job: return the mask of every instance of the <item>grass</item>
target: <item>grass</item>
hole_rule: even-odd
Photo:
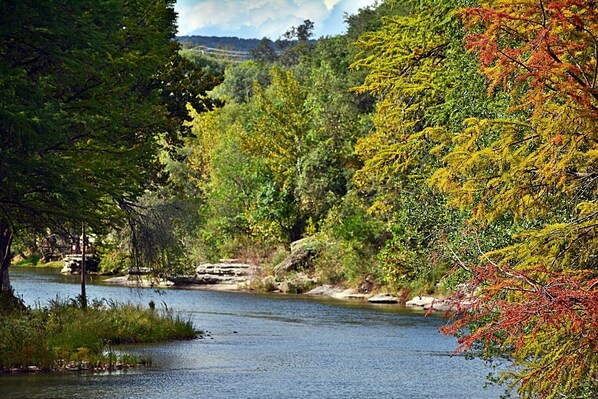
[[[106,370],[151,364],[149,359],[113,352],[113,345],[137,343],[152,343],[195,338],[201,333],[195,329],[190,321],[182,319],[167,308],[160,310],[106,300],[94,301],[86,309],[82,309],[78,300],[53,300],[47,307],[31,309],[16,309],[6,306],[0,309],[0,371],[37,369],[42,370],[79,370],[83,369]]]
[[[26,258],[21,259],[13,263],[15,266],[28,267],[33,267],[56,268],[62,268],[64,265],[64,261],[60,260],[56,261],[42,262],[40,257],[36,255],[33,255]]]

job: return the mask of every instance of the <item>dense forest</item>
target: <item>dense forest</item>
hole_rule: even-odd
[[[598,88],[598,11],[594,1],[560,1],[388,0],[346,17],[347,34],[312,40],[313,25],[309,20],[282,33],[278,41],[263,39],[251,50],[252,60],[238,63],[181,48],[174,40],[172,6],[127,7],[128,2],[120,2],[125,20],[113,8],[86,1],[53,0],[41,3],[30,1],[2,3],[0,82],[3,94],[0,124],[0,254],[3,291],[10,291],[9,264],[13,255],[30,253],[45,234],[80,231],[82,223],[95,235],[105,271],[143,265],[162,275],[183,275],[202,262],[234,257],[263,266],[264,274],[286,280],[295,293],[320,283],[409,295],[432,294],[452,297],[458,315],[444,331],[459,336],[460,348],[487,357],[509,355],[514,367],[502,376],[524,398],[593,398],[598,392]],[[308,240],[309,256],[300,269],[276,274],[274,268],[297,240]],[[70,16],[77,15],[82,24],[70,24]],[[268,290],[269,284],[257,282],[254,288]]]

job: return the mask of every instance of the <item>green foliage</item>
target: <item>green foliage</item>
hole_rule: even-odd
[[[226,68],[223,82],[213,91],[213,95],[218,98],[228,101],[233,101],[240,104],[248,101],[254,95],[254,85],[256,82],[263,87],[267,87],[270,83],[271,78],[268,72],[268,66],[254,61],[247,61],[237,65],[233,65]]]
[[[223,62],[212,58],[197,51],[189,49],[182,49],[178,51],[182,57],[187,59],[192,62],[207,74],[216,76],[220,76],[224,74],[225,70],[230,66]]]
[[[471,331],[462,338],[463,348],[470,348],[476,343],[512,352],[516,369],[505,377],[516,387],[522,398],[573,397],[585,389],[597,391],[595,322],[596,296],[596,249],[598,244],[595,170],[596,124],[596,96],[590,88],[596,78],[596,47],[593,39],[598,28],[595,6],[582,2],[522,2],[518,4],[492,0],[480,6],[462,10],[459,14],[470,24],[467,45],[477,55],[491,92],[501,88],[512,104],[508,114],[467,119],[461,133],[440,140],[451,150],[443,157],[444,164],[433,175],[430,182],[448,195],[453,205],[471,210],[471,221],[484,226],[495,226],[503,220],[514,220],[512,242],[499,242],[477,262],[467,262],[462,265],[472,271],[470,283],[480,298],[464,319],[454,322],[458,328],[470,323]]]
[[[47,228],[62,230],[79,230],[82,223],[98,234],[115,225],[121,225],[125,219],[122,208],[132,203],[160,177],[161,166],[158,155],[163,148],[178,144],[188,128],[184,123],[188,119],[187,102],[202,112],[211,106],[204,95],[216,82],[178,54],[178,46],[174,40],[176,16],[172,0],[157,2],[151,0],[127,1],[122,0],[96,1],[51,0],[42,2],[26,0],[3,2],[0,17],[0,85],[3,95],[0,113],[0,289],[10,291],[7,276],[13,236],[31,231],[44,233]]]
[[[472,57],[466,54],[461,41],[464,34],[460,21],[452,15],[457,5],[449,1],[433,3],[405,2],[406,7],[391,7],[381,22],[378,30],[363,34],[357,43],[360,52],[352,67],[369,71],[362,86],[355,89],[378,98],[373,119],[375,130],[357,142],[356,150],[365,164],[353,177],[359,193],[365,198],[369,213],[384,222],[391,237],[379,255],[386,282],[395,287],[410,285],[416,279],[433,286],[452,265],[445,246],[454,244],[445,240],[461,229],[467,214],[447,207],[445,198],[427,187],[426,179],[441,165],[438,155],[447,150],[436,145],[439,138],[452,135],[452,131],[458,130],[463,116],[490,112],[482,79],[476,74],[477,66]]]
[[[16,266],[37,266],[40,261],[40,256],[34,254],[30,256],[20,260],[15,263]]]

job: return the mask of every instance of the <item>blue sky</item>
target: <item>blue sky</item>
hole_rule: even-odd
[[[377,0],[177,0],[175,8],[179,15],[178,19],[179,35],[234,36],[245,38],[257,38],[268,37],[273,40],[277,39],[291,27],[300,25],[304,20],[309,19],[315,23],[314,33],[316,37],[340,34],[345,32],[344,13],[353,14],[359,9],[374,4]]]

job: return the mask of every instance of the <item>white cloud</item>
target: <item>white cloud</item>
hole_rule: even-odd
[[[339,3],[342,0],[324,0],[324,3],[326,7],[329,11],[333,9],[335,5]]]
[[[363,5],[373,4],[374,0],[178,0],[176,7],[179,16],[178,23],[180,35],[197,34],[210,34],[209,32],[227,33],[231,36],[250,34],[254,37],[259,38],[266,36],[272,39],[277,39],[292,26],[296,26],[302,23],[305,19],[309,19],[315,23],[316,37],[319,31],[335,31],[339,33],[343,30],[342,21],[330,21],[329,17],[336,7],[342,7],[344,11],[354,12]],[[328,24],[333,23],[338,26],[328,26],[323,30],[324,21]],[[351,10],[345,10],[345,2]]]

